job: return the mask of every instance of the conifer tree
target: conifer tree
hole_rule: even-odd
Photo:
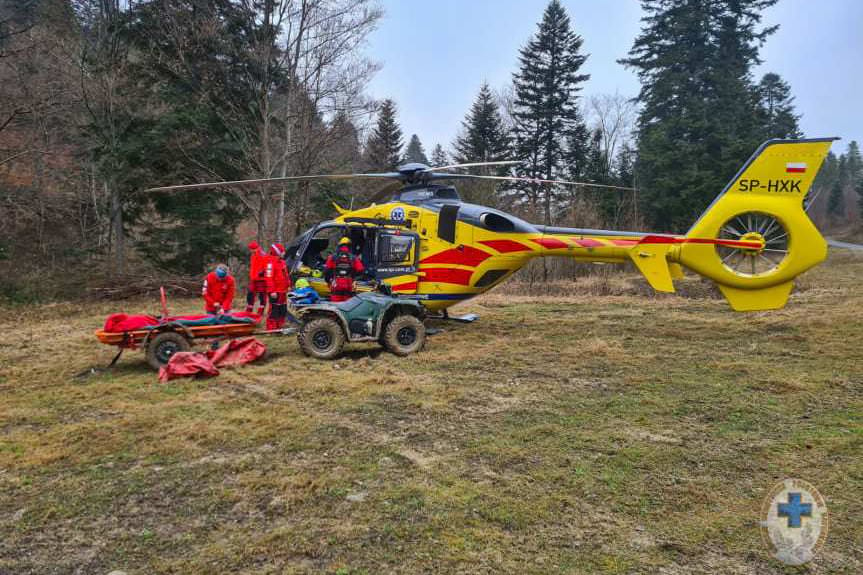
[[[440,144],[436,144],[432,152],[431,161],[431,166],[436,167],[444,166],[449,164],[449,159],[447,154]]]
[[[798,138],[803,136],[798,124],[799,116],[794,112],[793,99],[790,87],[777,73],[767,73],[762,78],[757,87],[757,93],[760,109],[760,119],[763,124],[765,139],[776,138]]]
[[[828,198],[827,211],[829,215],[837,219],[844,216],[844,195],[842,186],[838,180],[830,187],[830,194]]]
[[[857,141],[852,140],[849,144],[847,152],[847,166],[849,185],[860,196],[859,201],[860,216],[863,217],[863,161]]]
[[[813,182],[804,204],[808,207],[811,202],[816,202],[815,206],[825,206],[828,201],[834,185],[838,180],[839,161],[836,155],[831,151],[829,151],[822,164]],[[824,213],[818,208],[818,213]]]
[[[416,134],[413,133],[406,149],[404,160],[405,162],[420,163],[428,165],[429,161],[425,153],[422,143]]]
[[[369,169],[386,171],[396,169],[401,161],[401,151],[403,143],[401,130],[396,119],[396,105],[390,98],[382,103],[377,122],[366,144],[366,162]]]
[[[570,151],[580,149],[585,146],[588,135],[578,104],[578,93],[589,76],[580,72],[587,56],[581,52],[583,39],[572,30],[570,18],[559,0],[550,0],[536,33],[520,51],[520,67],[514,78],[514,95],[513,110],[515,155],[525,163],[517,170],[523,176],[551,179],[561,175],[567,161],[571,161]],[[554,187],[529,185],[525,190],[535,209],[541,198],[545,224],[551,223],[555,191]]]
[[[830,189],[827,206],[827,214],[836,220],[845,217],[845,190],[851,184],[848,161],[848,155],[844,154],[839,156],[835,178]]]
[[[758,48],[777,27],[760,28],[761,12],[777,0],[728,0],[709,2],[698,0],[643,0],[644,25],[627,58],[620,62],[637,70],[642,86],[638,98],[641,104],[638,127],[640,197],[646,214],[654,227],[668,231],[685,229],[709,204],[763,139],[763,132],[758,117],[759,107],[751,77],[751,68],[759,63]]]
[[[134,190],[143,182],[183,182],[205,165],[207,177],[215,173],[227,179],[241,179],[247,175],[243,168],[262,144],[251,128],[260,111],[253,96],[265,73],[276,73],[258,58],[254,38],[266,38],[260,24],[248,18],[248,13],[227,0],[212,1],[203,8],[179,1],[138,4],[124,33],[137,57],[130,60],[127,82],[121,85],[126,99],[114,114],[124,116],[124,128],[119,134],[113,152],[108,148],[97,149],[94,154],[116,168],[116,182]],[[247,214],[246,205],[233,200],[229,192],[217,190],[205,195],[187,194],[152,194],[124,207],[124,217],[146,231],[135,244],[139,252],[161,268],[188,274],[198,274],[211,260],[227,258],[236,247],[234,232]],[[185,35],[196,40],[178,43],[176,31],[165,27],[164,17],[167,7]],[[206,42],[197,40],[203,29],[208,31]],[[225,23],[211,31],[212,21]],[[158,214],[158,218],[146,217],[148,213]]]
[[[863,176],[863,159],[861,155],[858,143],[854,139],[849,143],[846,155],[846,162],[847,176],[849,184],[854,187],[858,184]]]
[[[469,111],[462,122],[462,131],[453,144],[455,155],[454,159],[458,163],[502,161],[508,159],[509,151],[509,136],[503,122],[498,105],[488,84],[484,82],[477,96]],[[489,171],[493,173],[505,173],[505,168]]]
[[[613,172],[614,170],[614,180],[617,185],[624,187],[635,187],[635,178],[634,176],[636,151],[629,142],[624,142],[620,147],[614,161]]]
[[[593,130],[587,147],[586,162],[583,172],[584,177],[590,182],[604,184],[610,182],[610,175],[607,169],[608,164],[607,153],[603,148],[602,143],[602,131],[598,128]]]
[[[861,219],[863,219],[863,179],[857,183],[855,190],[859,197],[858,200],[858,206],[860,214]]]

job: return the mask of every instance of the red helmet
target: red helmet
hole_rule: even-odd
[[[281,257],[285,254],[285,247],[280,243],[273,243],[270,248],[270,255],[275,255]]]
[[[256,241],[252,240],[254,241],[249,242],[247,246],[250,251],[255,251],[259,249],[259,245]]]

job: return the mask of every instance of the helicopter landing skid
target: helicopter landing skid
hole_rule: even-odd
[[[430,319],[434,319],[450,321],[454,321],[460,323],[471,323],[479,319],[480,316],[474,313],[471,313],[460,316],[450,316],[447,311],[448,310],[443,310],[442,314],[430,316],[429,315]]]

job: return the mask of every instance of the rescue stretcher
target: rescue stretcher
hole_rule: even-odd
[[[257,331],[261,316],[244,312],[232,314],[213,314],[178,316],[172,316],[168,313],[166,292],[161,288],[161,316],[114,314],[107,319],[104,328],[96,331],[95,336],[103,344],[116,346],[120,349],[108,367],[114,366],[125,350],[143,349],[148,363],[152,368],[157,370],[168,362],[173,354],[183,351],[189,351],[195,343],[204,341],[211,343],[236,338],[268,333]]]
[[[196,342],[206,341],[210,343],[227,339],[249,336],[255,334],[258,327],[258,321],[238,323],[224,323],[213,325],[189,325],[182,316],[168,319],[157,324],[140,329],[124,331],[114,331],[96,330],[95,335],[102,344],[117,346],[119,350],[109,366],[114,365],[125,350],[143,349],[148,363],[152,368],[157,370],[168,362],[173,354],[183,351],[189,351]]]

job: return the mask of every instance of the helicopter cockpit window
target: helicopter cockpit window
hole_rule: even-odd
[[[419,189],[415,190],[407,190],[402,192],[399,197],[400,200],[405,202],[420,201],[430,199],[434,197],[434,192],[430,190],[426,189]]]
[[[455,188],[440,188],[435,191],[435,198],[442,199],[456,200],[460,200],[460,197],[458,193]]]
[[[379,263],[382,265],[411,265],[413,257],[414,236],[402,236],[385,234],[380,237],[379,248]]]

